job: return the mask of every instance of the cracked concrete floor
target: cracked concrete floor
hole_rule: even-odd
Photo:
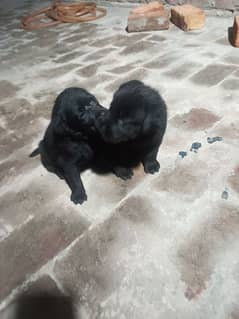
[[[0,12],[0,180],[0,294],[1,318],[8,318],[12,302],[22,290],[43,288],[47,290],[62,291],[75,297],[79,318],[157,318],[239,319],[239,243],[239,152],[238,148],[239,130],[239,50],[228,45],[227,30],[232,24],[232,17],[208,17],[206,29],[199,31],[185,33],[173,26],[168,31],[134,34],[126,34],[124,30],[129,9],[121,7],[108,7],[108,17],[88,24],[76,25],[65,25],[37,32],[29,32],[19,29],[19,17],[35,8],[34,1],[22,1],[18,9]],[[69,199],[69,191],[64,183],[41,167],[38,158],[29,159],[28,155],[40,139],[48,123],[54,99],[61,90],[72,85],[84,87],[96,95],[102,105],[109,105],[114,90],[123,82],[130,79],[139,79],[159,90],[167,102],[169,115],[168,127],[163,144],[158,155],[161,166],[160,173],[154,176],[144,175],[142,168],[137,170],[133,179],[128,182],[123,182],[112,175],[98,176],[89,171],[84,174],[83,178],[88,194],[88,202],[82,206],[74,206]],[[207,138],[218,137],[223,139],[208,144]],[[201,143],[201,147],[190,151],[192,143]],[[48,3],[41,1],[38,5],[43,6]]]

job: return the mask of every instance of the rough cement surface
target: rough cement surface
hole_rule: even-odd
[[[171,25],[169,30],[151,33],[127,34],[124,30],[129,9],[109,7],[107,17],[89,24],[75,25],[65,25],[37,32],[27,32],[19,29],[19,17],[34,9],[33,1],[23,1],[21,9],[1,11],[0,24],[0,248],[0,274],[1,318],[9,318],[9,305],[21,290],[25,291],[32,286],[52,286],[66,293],[73,294],[77,303],[79,318],[101,318],[108,319],[135,318],[234,319],[239,317],[239,243],[239,151],[238,147],[239,131],[239,50],[228,45],[227,30],[233,19],[209,17],[204,30],[186,33]],[[84,87],[96,95],[103,105],[108,106],[112,98],[113,91],[123,82],[130,79],[139,79],[159,90],[167,102],[169,115],[168,127],[158,158],[161,164],[161,171],[156,176],[145,175],[140,167],[131,181],[123,182],[112,175],[98,176],[89,171],[82,175],[89,198],[84,206],[74,206],[69,199],[70,192],[63,182],[40,166],[39,158],[29,159],[28,155],[38,143],[48,123],[54,99],[61,90],[72,85]],[[48,4],[41,0],[41,6]]]

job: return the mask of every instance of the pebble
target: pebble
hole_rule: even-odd
[[[227,189],[226,189],[222,192],[221,197],[221,198],[227,200],[229,196]]]
[[[221,137],[217,136],[212,138],[210,137],[208,137],[207,140],[208,143],[211,144],[217,141],[221,141],[224,139]]]
[[[183,151],[181,151],[178,153],[183,159],[186,155],[187,157],[187,152]]]
[[[200,147],[201,149],[202,144],[199,142],[194,142],[191,146],[190,151],[194,151],[193,152],[197,153],[197,151]]]

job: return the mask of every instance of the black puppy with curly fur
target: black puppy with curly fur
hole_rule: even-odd
[[[75,204],[82,203],[88,199],[81,178],[80,173],[93,165],[96,160],[96,151],[101,150],[104,143],[96,129],[94,124],[97,116],[105,111],[94,96],[82,88],[67,88],[57,97],[53,109],[50,123],[41,142],[36,150],[31,153],[31,157],[40,154],[42,163],[47,170],[56,174],[67,182],[72,192],[71,199]]]
[[[117,145],[117,160],[115,156],[114,171],[116,175],[124,179],[133,177],[133,167],[142,162],[145,172],[153,174],[159,170],[160,166],[157,160],[157,153],[165,132],[167,123],[167,108],[165,102],[157,91],[141,82],[136,80],[123,83],[115,93],[108,112],[105,112],[100,116],[96,118],[96,126],[105,142],[112,144]]]

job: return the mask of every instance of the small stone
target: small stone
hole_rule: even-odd
[[[232,32],[231,37],[232,43],[235,47],[239,47],[239,16],[235,16],[234,21],[234,22],[231,32]]]
[[[226,189],[222,192],[221,197],[222,199],[227,200],[229,195],[228,192],[228,190]]]
[[[210,137],[208,137],[207,140],[208,143],[211,144],[217,141],[221,141],[224,139],[221,137],[217,136],[212,138]]]
[[[157,30],[161,30],[168,29],[169,27],[169,23],[170,13],[166,10],[164,8],[163,4],[159,2],[153,2],[148,4],[147,4],[131,10],[130,14],[128,18],[128,22],[127,31],[130,32],[148,31]]]
[[[201,9],[188,4],[186,4],[181,6],[177,6],[171,9],[171,21],[177,26],[183,30],[186,31],[194,30],[203,28],[205,24],[205,14],[204,10]]]
[[[197,153],[197,151],[200,147],[201,149],[202,144],[199,142],[194,142],[191,146],[190,151],[194,151],[193,152]]]
[[[186,155],[187,157],[187,152],[183,151],[181,151],[180,150],[179,154],[183,159]]]

